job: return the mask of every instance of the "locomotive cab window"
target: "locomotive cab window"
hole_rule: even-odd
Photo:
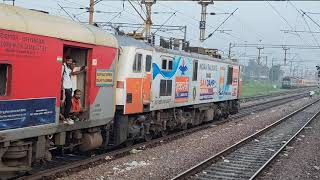
[[[233,74],[233,67],[228,67],[228,73],[227,80],[227,84],[232,84],[233,76],[232,78]]]
[[[135,56],[134,62],[133,65],[133,72],[141,72],[142,60],[142,54],[137,53]]]
[[[146,63],[145,70],[146,72],[150,72],[151,70],[151,66],[152,56],[148,55],[146,55]]]
[[[7,91],[8,75],[8,71],[9,65],[7,64],[0,64],[0,96],[4,96],[7,95]]]

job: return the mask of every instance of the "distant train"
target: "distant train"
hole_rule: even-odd
[[[282,79],[282,88],[285,89],[297,88],[301,87],[305,87],[316,86],[317,84],[316,80],[312,80],[304,79],[296,77],[291,77],[287,76]]]
[[[26,9],[0,4],[0,146],[1,180],[19,173],[31,170],[34,163],[51,160],[52,156],[51,149],[57,149],[68,152],[87,151],[98,148],[114,146],[140,139],[149,140],[155,136],[164,135],[170,130],[183,129],[227,116],[238,112],[240,84],[239,80],[240,68],[237,62],[214,58],[210,56],[150,46],[143,42],[122,36],[116,36],[105,32],[97,27],[80,24],[66,19]],[[83,120],[70,125],[61,122],[60,113],[62,109],[61,88],[62,63],[66,56],[70,56],[77,61],[77,68],[86,65],[87,71],[73,79],[73,89],[79,89],[83,92],[81,98],[82,107],[86,109]]]

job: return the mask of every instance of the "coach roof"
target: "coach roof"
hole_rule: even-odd
[[[146,42],[139,40],[137,40],[131,37],[123,35],[115,35],[115,36],[117,39],[120,47],[121,46],[133,47],[149,50],[154,50],[154,48],[146,43]]]
[[[58,38],[60,39],[91,44],[98,45],[113,47],[117,48],[118,44],[116,39],[113,35],[102,30],[94,26],[81,24],[61,17],[54,16],[44,13],[8,5],[0,4],[0,29],[10,30],[15,31],[33,34],[45,36]]]

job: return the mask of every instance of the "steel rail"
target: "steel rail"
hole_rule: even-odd
[[[299,99],[300,98],[307,97],[308,95],[308,93],[299,93],[301,94],[296,94],[291,96],[287,96],[282,98],[276,99],[274,99],[267,101],[251,104],[246,106],[242,106],[242,108],[240,105],[240,110],[250,109],[249,110],[251,109],[249,108],[257,108],[257,106],[261,106],[260,107],[266,104],[268,108],[268,104],[272,103],[281,104],[276,102],[278,102],[282,101],[287,102],[291,100]]]
[[[307,90],[312,90],[316,88],[314,87],[302,87],[304,88],[293,89],[295,90],[290,90],[279,92],[275,92],[270,94],[264,95],[260,95],[249,97],[244,97],[240,98],[240,102],[247,102],[257,100],[269,98],[285,95],[292,93],[298,93],[305,92]]]
[[[176,180],[187,179],[211,166],[223,158],[234,152],[242,147],[243,147],[248,143],[267,132],[278,125],[301,112],[307,108],[310,107],[316,103],[320,101],[320,99],[317,99],[317,100],[313,102],[308,104],[297,110],[282,118],[268,126],[249,136],[239,141],[235,144],[223,150],[209,158],[206,159],[198,164],[179,174],[172,178],[171,180]],[[280,148],[282,149],[307,125],[312,120],[319,115],[320,111],[318,111],[318,112],[314,114],[302,128],[290,138],[290,141],[289,140]],[[270,159],[260,167],[258,171],[257,170],[251,178],[251,179],[255,178],[276,156],[277,155],[273,155],[271,160]],[[278,150],[275,154],[279,154],[282,150]]]
[[[275,161],[275,159],[290,142],[292,142],[292,140],[300,134],[303,129],[304,131],[304,129],[307,125],[311,123],[311,121],[315,119],[320,113],[320,111],[319,111],[309,119],[295,134],[280,148],[266,163],[249,179],[252,180],[258,176],[274,159]]]

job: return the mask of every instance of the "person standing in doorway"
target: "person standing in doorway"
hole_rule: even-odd
[[[72,81],[71,76],[80,74],[81,73],[86,71],[87,69],[86,67],[82,67],[80,71],[73,71],[75,65],[75,61],[70,57],[68,55],[65,59],[65,63],[63,63],[62,70],[62,88],[64,92],[65,97],[64,106],[64,111],[63,115],[65,119],[64,122],[65,123],[70,125],[74,124],[74,121],[70,118],[70,114],[72,103]]]
[[[74,124],[73,120],[69,118],[72,102],[71,103],[72,97],[72,82],[71,77],[72,69],[71,69],[73,61],[69,56],[67,56],[65,62],[62,67],[62,86],[65,96],[64,107],[64,111],[63,115],[65,120],[64,119],[64,123],[71,125]]]

